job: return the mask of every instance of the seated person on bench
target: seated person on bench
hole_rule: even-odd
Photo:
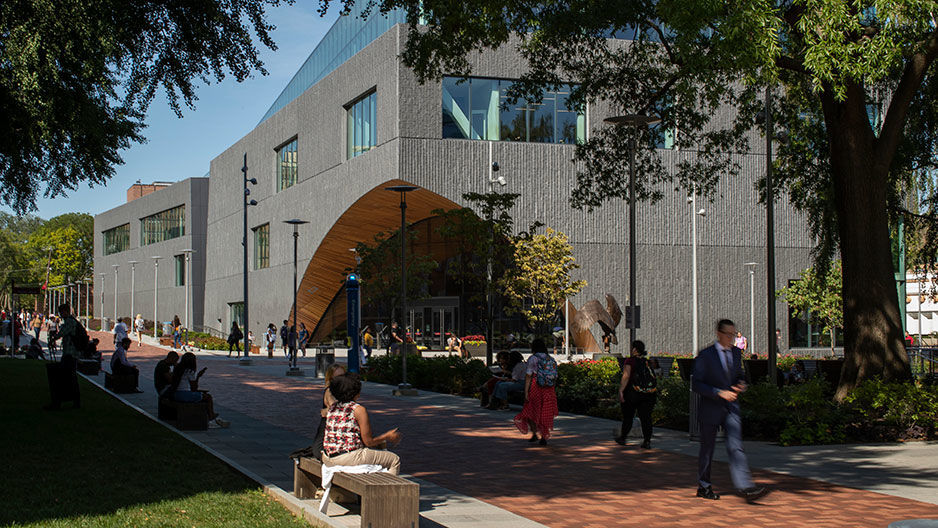
[[[401,435],[396,428],[377,436],[373,436],[367,410],[355,401],[361,394],[361,381],[356,373],[333,377],[328,390],[336,400],[330,407],[326,419],[326,429],[324,434],[322,463],[327,466],[354,466],[366,464],[380,465],[394,475],[398,475],[400,470],[400,457],[392,452],[379,449],[387,444],[395,445],[400,441]]]
[[[36,338],[31,338],[28,346],[22,347],[22,350],[28,359],[45,359],[41,346]]]
[[[190,403],[207,402],[208,420],[214,420],[219,427],[228,427],[231,423],[222,419],[214,412],[212,396],[206,391],[199,391],[198,386],[199,380],[208,367],[204,367],[196,373],[197,365],[196,356],[190,352],[185,352],[173,370],[172,381],[166,395],[176,402]]]
[[[508,369],[511,373],[510,379],[497,383],[494,392],[492,396],[492,400],[487,408],[493,410],[509,408],[508,400],[510,392],[524,392],[524,386],[526,371],[526,364],[521,353],[515,350],[511,351],[508,363]]]
[[[130,346],[132,342],[129,337],[124,337],[117,345],[112,355],[110,364],[112,375],[117,376],[129,375],[134,377],[135,392],[142,393],[138,386],[139,372],[137,367],[127,359],[126,351]]]
[[[173,375],[172,371],[174,366],[178,363],[179,357],[176,351],[170,351],[164,359],[159,361],[156,366],[154,372],[154,385],[159,397],[163,397],[165,392],[167,391],[173,380]]]

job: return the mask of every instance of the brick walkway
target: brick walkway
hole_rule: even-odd
[[[774,492],[754,506],[730,494],[715,502],[695,498],[696,458],[654,449],[646,451],[621,447],[611,441],[609,434],[570,434],[559,428],[547,447],[533,446],[510,424],[514,413],[478,412],[470,405],[454,410],[370,391],[361,400],[372,416],[373,428],[380,432],[397,425],[405,437],[395,451],[402,456],[404,472],[489,503],[551,527],[580,526],[718,526],[763,527],[767,526],[814,527],[883,527],[896,520],[915,518],[938,518],[937,505],[765,471],[753,471],[757,483],[769,485]],[[265,374],[257,368],[238,366],[237,361],[202,357],[199,365],[209,367],[201,385],[211,390],[218,405],[232,407],[249,416],[313,438],[317,424],[322,385],[314,380]],[[135,347],[129,356],[149,378],[156,360],[164,356],[166,351],[148,345],[139,350]],[[721,493],[732,489],[726,464],[714,462],[714,488]],[[287,365],[285,359],[264,359],[257,363]]]

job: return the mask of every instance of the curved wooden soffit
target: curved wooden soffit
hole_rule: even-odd
[[[386,187],[412,184],[395,178],[377,186],[363,195],[346,210],[333,225],[316,250],[304,273],[297,292],[297,308],[299,321],[304,322],[312,335],[346,276],[346,270],[355,266],[354,254],[349,249],[355,247],[357,243],[371,240],[376,233],[400,228],[400,194],[385,190]],[[433,216],[431,212],[436,209],[448,209],[461,207],[452,201],[424,188],[407,193],[406,221],[411,224]],[[292,306],[289,313],[292,325]]]

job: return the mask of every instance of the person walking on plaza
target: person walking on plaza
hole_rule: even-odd
[[[173,339],[173,348],[177,349],[180,347],[182,332],[181,322],[178,315],[174,315],[172,323]]]
[[[34,333],[35,338],[38,342],[43,322],[41,314],[38,313],[34,314],[30,324]]]
[[[115,347],[120,345],[124,338],[128,337],[128,327],[121,318],[118,318],[112,332],[114,337],[113,338]]]
[[[401,351],[404,342],[401,331],[398,326],[398,322],[392,322],[390,333],[389,347],[388,350],[389,355],[395,355]]]
[[[621,430],[615,441],[621,445],[626,445],[628,435],[631,430],[636,412],[640,419],[643,436],[642,449],[649,449],[653,430],[652,413],[657,397],[657,384],[655,375],[646,357],[647,352],[644,342],[637,340],[632,343],[629,359],[625,360],[622,369],[622,374],[618,394],[622,415]]]
[[[289,347],[289,334],[288,321],[284,320],[279,332],[282,344],[282,350],[285,357],[289,357],[288,353]]]
[[[142,336],[145,331],[145,321],[142,314],[137,314],[133,324],[136,335],[138,342],[138,348],[142,346]]]
[[[366,325],[362,331],[362,342],[365,353],[365,363],[371,359],[372,352],[374,345],[374,338],[370,330],[370,326]]]
[[[530,442],[536,442],[540,433],[539,445],[546,445],[552,431],[554,417],[558,415],[558,408],[555,390],[557,378],[557,365],[554,359],[548,355],[545,341],[541,338],[536,338],[531,343],[532,354],[527,363],[524,387],[524,396],[525,402],[522,410],[513,420],[516,427],[524,434],[531,432]]]
[[[268,353],[268,358],[273,358],[274,349],[276,345],[277,335],[276,327],[273,323],[269,323],[267,331],[265,335]]]
[[[241,355],[240,343],[244,336],[238,325],[237,321],[232,321],[230,332],[227,338],[227,342],[229,347],[228,352],[228,356],[230,359],[233,347],[238,351],[237,357]]]
[[[734,346],[739,349],[744,353],[747,349],[748,343],[746,337],[741,334],[741,332],[737,331],[736,336],[734,342]]]
[[[767,494],[767,488],[757,486],[753,483],[741,439],[741,418],[738,396],[748,388],[743,376],[741,351],[733,345],[736,334],[735,324],[731,320],[723,319],[716,324],[716,342],[698,353],[694,365],[692,390],[701,396],[697,414],[700,432],[700,446],[698,460],[698,482],[697,497],[713,500],[719,499],[719,495],[713,491],[711,481],[711,469],[717,431],[721,425],[726,433],[726,446],[729,458],[730,472],[734,487],[749,503]]]
[[[310,336],[304,322],[300,322],[300,329],[298,335],[298,346],[299,350],[304,358],[306,357],[306,346]]]

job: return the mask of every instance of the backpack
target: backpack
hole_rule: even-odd
[[[633,390],[639,393],[650,394],[657,392],[657,380],[654,373],[651,369],[646,358],[638,358],[639,360],[636,364],[631,375],[630,380]]]
[[[536,373],[536,381],[539,386],[544,387],[551,387],[555,386],[558,377],[557,368],[557,363],[550,355],[544,354],[543,358],[538,357],[538,363]]]
[[[71,337],[71,342],[79,356],[80,357],[84,355],[89,350],[90,340],[85,328],[81,324],[77,324],[75,333]]]

